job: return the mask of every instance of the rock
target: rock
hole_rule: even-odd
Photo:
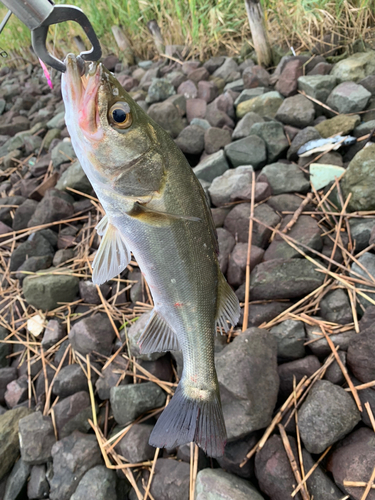
[[[210,75],[210,74],[207,69],[203,67],[199,67],[189,73],[189,79],[193,81],[196,85],[197,84],[201,81],[209,80],[208,79]]]
[[[224,174],[218,177],[214,178],[212,183],[208,190],[213,204],[219,207],[231,201],[231,194],[237,191],[245,184],[250,184],[252,179],[252,174],[253,170],[252,166],[240,166],[236,168],[227,170]]]
[[[262,87],[256,87],[258,88],[248,89],[244,89],[234,102],[235,106],[238,106],[240,103],[258,96],[266,93],[270,91],[268,88]]]
[[[193,171],[198,178],[198,179],[207,181],[208,182],[212,182],[215,178],[220,176],[230,168],[223,150],[218,151],[218,152],[208,156],[201,161],[197,166],[193,168]]]
[[[8,383],[6,391],[4,397],[6,403],[9,408],[13,408],[17,405],[22,403],[27,400],[28,396],[28,379],[27,375],[22,375],[16,380],[11,381],[13,382]]]
[[[271,328],[270,332],[274,337],[277,343],[277,355],[279,359],[286,360],[290,360],[302,358],[305,354],[304,342],[306,341],[306,335],[303,322],[288,319]]]
[[[360,500],[363,496],[364,488],[352,487],[344,487],[344,481],[364,481],[368,481],[371,476],[373,470],[375,458],[375,441],[373,437],[373,431],[367,428],[360,428],[345,438],[336,449],[329,458],[328,469],[333,475],[335,481],[342,491],[350,495],[353,500]],[[366,499],[371,500],[375,499],[374,491],[372,489]]]
[[[310,248],[314,250],[321,251],[323,244],[320,232],[320,228],[316,220],[310,216],[302,215],[287,233],[289,237],[294,239],[297,242],[306,245],[302,249],[305,253],[309,253],[306,247]],[[276,259],[288,259],[300,257],[299,252],[292,247],[283,239],[281,235],[276,234],[265,253],[264,258],[265,261]],[[279,229],[281,232],[292,219],[293,215],[285,216]]]
[[[271,197],[271,188],[267,182],[257,182],[255,186],[254,195],[254,199],[255,203],[257,203]],[[238,191],[231,194],[231,201],[245,201],[250,202],[252,198],[252,184],[248,184]]]
[[[326,380],[318,380],[311,389],[306,399],[303,403],[299,411],[299,427],[302,440],[307,450],[311,453],[322,453],[325,449],[344,437],[351,431],[360,420],[360,413],[351,395],[341,388]]]
[[[117,359],[102,371],[102,377],[99,377],[96,382],[96,390],[98,395],[101,400],[105,400],[109,399],[110,395],[110,389],[118,384],[121,377],[121,368],[123,371],[125,367],[118,363],[119,358],[115,358]],[[126,383],[124,379],[120,384]]]
[[[371,326],[358,335],[353,335],[353,336],[349,344],[347,355],[347,363],[351,371],[357,379],[359,379],[363,384],[374,380],[375,371],[374,350],[374,342],[375,332]]]
[[[199,81],[198,84],[198,98],[205,100],[208,103],[212,102],[217,96],[218,94],[218,89],[214,82],[210,81]]]
[[[359,112],[365,109],[371,96],[371,93],[363,87],[353,82],[343,82],[333,89],[327,100],[327,105],[342,114]]]
[[[375,225],[375,220],[371,219],[364,219],[356,218],[354,219],[349,219],[349,221],[351,236],[355,243],[355,251],[360,252],[369,246],[371,237],[371,234],[373,234]]]
[[[276,342],[268,333],[256,328],[250,328],[237,337],[216,356],[216,368],[220,387],[223,411],[229,441],[240,438],[253,431],[266,427],[271,421],[273,412],[276,402],[278,386],[276,355]],[[261,371],[262,377],[257,376]]]
[[[41,344],[44,350],[47,350],[52,347],[64,337],[65,331],[62,325],[56,320],[49,320],[45,329],[43,337]]]
[[[13,230],[16,231],[27,228],[28,224],[36,209],[38,205],[38,201],[28,199],[15,210],[12,226]]]
[[[211,208],[211,213],[213,218],[214,224],[216,228],[220,228],[224,225],[224,221],[226,217],[230,211],[230,207],[221,207],[217,208]]]
[[[49,485],[46,476],[46,467],[43,463],[43,465],[36,465],[31,468],[30,477],[27,488],[27,495],[30,500],[33,500],[47,498],[49,493]]]
[[[223,273],[227,273],[226,272],[228,265],[229,256],[235,244],[235,240],[230,232],[223,228],[217,228],[217,234],[219,249],[219,253],[218,257],[220,268]]]
[[[112,348],[112,344],[115,338],[115,333],[111,323],[107,317],[100,314],[95,314],[93,316],[79,320],[74,324],[69,333],[69,339],[73,348],[85,356],[95,351],[107,356],[111,355]]]
[[[211,58],[202,65],[208,70],[208,72],[212,74],[215,71],[225,62],[225,57],[223,56],[216,56]]]
[[[331,354],[331,350],[326,339],[320,335],[320,328],[315,325],[310,325],[306,324],[306,329],[308,341],[313,340],[315,341],[309,344],[310,350],[317,356],[322,358]],[[347,350],[350,342],[356,335],[354,330],[351,330],[344,332],[329,336],[335,346],[339,346],[343,350]],[[315,319],[321,320],[322,318],[318,317]],[[313,333],[318,331],[319,333]]]
[[[249,112],[240,120],[239,120],[235,128],[232,136],[232,140],[236,140],[241,139],[250,135],[251,127],[256,123],[260,123],[265,120],[258,114],[253,112]]]
[[[272,163],[263,168],[262,173],[267,179],[272,189],[273,195],[276,195],[284,193],[294,193],[292,192],[307,193],[310,187],[309,181],[305,177],[302,171],[296,166],[298,165],[281,163]]]
[[[67,248],[63,248],[56,251],[55,255],[54,255],[52,263],[54,267],[59,267],[66,262],[73,259],[75,255],[74,250],[72,249]]]
[[[7,357],[12,351],[11,345],[3,342],[10,333],[9,330],[1,326],[0,327],[0,369],[8,366],[10,361]],[[0,388],[0,401],[3,400],[2,390],[1,387]],[[0,386],[3,385],[0,382]],[[0,377],[1,379],[1,374]]]
[[[232,119],[228,115],[226,111],[223,111],[221,103],[217,100],[222,96],[218,96],[220,97],[214,100],[214,101],[207,105],[205,116],[206,120],[210,123],[211,126],[221,128],[227,126],[233,129],[234,127],[234,123]]]
[[[227,273],[227,278],[228,282],[231,286],[236,287],[240,286],[245,280],[247,256],[248,243],[239,243],[234,247],[230,256],[229,261]],[[250,270],[252,270],[258,263],[262,261],[264,250],[256,246],[251,245],[250,264]]]
[[[187,99],[194,99],[198,97],[198,90],[196,85],[193,81],[189,80],[185,80],[178,86],[177,93],[182,95]]]
[[[52,255],[47,255],[45,256],[36,256],[28,258],[18,269],[16,274],[16,278],[22,283],[23,279],[26,277],[25,273],[29,272],[33,273],[42,270],[47,269],[51,266],[52,262]]]
[[[308,72],[308,76],[317,75],[323,75],[321,76],[329,75],[332,69],[333,65],[325,62],[320,62],[310,71]]]
[[[238,140],[227,145],[224,149],[225,153],[231,164],[234,168],[243,165],[251,165],[256,170],[265,165],[267,159],[266,144],[264,140],[256,135],[252,135],[239,140]]]
[[[114,418],[119,425],[127,425],[140,415],[149,410],[161,407],[165,404],[166,396],[162,390],[157,384],[150,382],[139,384],[132,384],[115,387],[112,387],[110,391],[110,400]]]
[[[45,238],[38,232],[31,235],[28,240],[20,244],[12,253],[10,263],[10,271],[16,271],[25,262],[27,258],[33,257],[48,256],[52,258],[54,252],[53,248],[46,238]]]
[[[64,275],[60,275],[46,274],[54,272],[52,267],[45,274],[41,272],[34,276],[27,276],[23,282],[23,292],[27,303],[38,309],[47,310],[52,310],[59,306],[59,302],[70,302],[74,300],[78,292],[78,286],[79,280],[76,276]]]
[[[214,127],[210,127],[204,134],[204,138],[205,150],[207,154],[211,154],[215,153],[227,145],[231,143],[231,133],[227,130]]]
[[[100,465],[102,460],[100,450],[94,435],[87,436],[75,431],[71,435],[56,442],[52,449],[53,465],[54,474],[50,482],[50,500],[69,500],[76,489],[80,481],[87,471],[96,465]]]
[[[338,115],[333,118],[323,121],[317,125],[315,127],[319,134],[324,138],[330,137],[339,134],[343,135],[343,136],[348,134],[360,123],[360,119],[359,115]]]
[[[237,72],[238,70],[238,66],[234,59],[230,57],[226,57],[224,63],[219,66],[213,73],[213,76],[221,78],[225,81],[229,81],[229,77],[233,72]]]
[[[159,103],[152,104],[148,110],[148,115],[170,134],[172,138],[177,137],[184,127],[184,122],[183,124],[182,118],[178,109],[173,103],[167,100],[163,102]]]
[[[221,468],[228,472],[247,479],[252,479],[254,476],[254,459],[253,457],[249,460],[241,467],[244,458],[247,454],[257,443],[259,439],[259,432],[254,432],[238,440],[226,444],[224,451],[224,456],[216,458]],[[205,468],[204,464],[201,468]]]
[[[147,443],[153,428],[153,425],[143,424],[134,424],[116,446],[116,450],[130,463],[136,463],[154,459],[155,449]]]
[[[268,162],[273,162],[277,160],[289,146],[288,140],[286,139],[282,125],[275,121],[271,121],[273,122],[256,123],[253,126],[251,130],[251,135],[255,135],[262,138],[266,145],[267,154],[267,158]],[[242,139],[243,141],[247,139]]]
[[[88,389],[88,384],[86,376],[79,364],[72,364],[67,366],[63,367],[57,375],[55,379],[52,391],[55,396],[59,396],[61,400],[79,391],[84,391]],[[98,376],[94,370],[92,370],[91,375],[93,385],[97,380]]]
[[[344,325],[353,321],[349,300],[347,294],[344,290],[340,289],[336,289],[329,292],[324,296],[320,302],[320,313],[323,318],[327,321]]]
[[[247,243],[249,235],[249,226],[250,204],[241,204],[234,207],[225,219],[224,227],[240,242]],[[267,225],[274,228],[278,223],[280,219],[278,215],[266,204],[261,204],[254,209],[254,217]],[[261,248],[264,248],[267,244],[271,234],[272,230],[257,222],[254,222],[253,227],[252,244]]]
[[[28,224],[28,227],[33,227],[64,219],[68,219],[74,214],[74,210],[71,197],[68,198],[65,194],[58,190],[54,189],[49,189],[46,193],[44,197],[37,207]],[[69,198],[71,201],[68,201]]]
[[[51,151],[51,158],[53,167],[55,170],[70,159],[72,158],[76,158],[76,155],[72,146],[71,142],[60,141]]]
[[[190,122],[195,118],[201,118],[201,119],[205,118],[211,123],[207,116],[206,118],[207,108],[207,104],[205,100],[197,98],[193,99],[188,99],[186,103],[186,115],[188,123],[192,123]]]
[[[168,99],[168,101],[175,105],[179,112],[181,116],[182,117],[186,115],[186,101],[185,97],[179,94],[171,95]]]
[[[290,497],[295,488],[296,482],[280,436],[273,435],[257,455],[255,460],[256,474],[261,489],[273,500],[283,500]],[[332,481],[325,475],[319,466],[318,466],[307,480],[307,490],[315,500],[342,500],[342,494]],[[311,456],[306,450],[302,449],[303,462],[305,471],[310,471],[315,464]],[[298,455],[298,451],[295,439],[290,436],[288,438],[295,458],[297,459]],[[299,493],[294,497],[299,500],[302,498]]]
[[[54,409],[55,418],[57,431],[60,439],[69,435],[75,430],[86,433],[91,428],[87,420],[92,417],[92,411],[89,396],[87,392],[81,391],[69,396],[55,404]]]
[[[312,124],[315,117],[315,109],[313,103],[308,99],[302,95],[299,94],[285,99],[279,108],[275,117],[278,120],[285,124],[300,128],[306,127]]]
[[[303,74],[303,63],[297,58],[293,58],[287,62],[284,68],[281,73],[279,78],[276,84],[275,88],[279,93],[285,97],[289,97],[297,93],[297,84],[298,80]]]
[[[19,459],[13,468],[7,480],[3,500],[15,500],[21,497],[21,494],[24,489],[27,480],[31,469],[30,465],[25,463],[22,459]]]
[[[0,416],[0,481],[4,478],[7,473],[11,470],[19,454],[19,440],[18,436],[19,422],[23,417],[31,413],[29,409],[24,407],[20,407],[16,409],[7,411]]]
[[[207,120],[199,118],[195,118],[189,123],[192,125],[197,125],[206,130],[211,127],[211,126]]]
[[[247,89],[259,87],[268,87],[270,83],[270,74],[261,66],[256,65],[247,67],[244,71],[242,75],[244,87]]]
[[[327,76],[317,75],[310,75],[306,76],[300,76],[298,79],[298,90],[305,92],[309,96],[325,104],[329,95],[336,85],[337,81],[335,77],[331,75]]]
[[[351,267],[352,271],[350,274],[352,277],[356,277],[360,276],[367,280],[369,279],[368,272],[373,278],[375,275],[375,255],[369,252],[366,252],[359,257],[358,261],[361,266],[354,262]],[[360,296],[358,299],[361,305],[365,308],[370,307],[370,302],[364,297]],[[375,289],[374,292],[368,291],[374,289],[367,285],[365,294],[374,300],[375,296]]]
[[[19,430],[21,457],[24,462],[31,465],[38,465],[48,461],[51,457],[51,449],[55,441],[54,429],[50,417],[43,417],[41,412],[38,411],[22,418],[19,422]]]
[[[357,53],[337,63],[331,71],[331,75],[335,77],[338,82],[352,81],[356,82],[370,75],[375,73],[375,51],[368,51],[370,52]]]
[[[353,136],[358,138],[368,134],[372,132],[372,131],[375,127],[375,120],[373,119],[374,120],[366,121],[357,126],[353,132]],[[374,77],[375,79],[375,74]]]
[[[290,303],[286,302],[268,302],[261,304],[254,304],[249,308],[248,323],[249,326],[259,326],[263,323],[266,323],[272,320],[284,311],[289,307],[290,307]],[[243,285],[235,292],[240,301],[244,301],[245,297],[245,285]]]
[[[13,367],[6,367],[0,369],[0,404],[5,404],[5,398],[4,398],[7,387],[8,384],[13,381],[17,379],[18,374],[17,372],[17,368]]]
[[[69,188],[71,188],[88,194],[92,192],[92,187],[89,181],[78,160],[73,162],[68,169],[64,171],[57,183],[55,187],[60,190],[65,191]]]
[[[310,180],[313,186],[317,191],[325,187],[332,182],[337,178],[341,177],[341,175],[345,173],[345,169],[339,166],[327,164],[316,163],[312,163],[309,168],[310,172]],[[325,160],[328,161],[328,159]]]
[[[285,399],[290,395],[294,388],[293,384],[295,378],[295,383],[298,384],[305,375],[309,377],[322,367],[316,356],[311,355],[300,359],[279,365],[278,370],[280,381],[280,393],[283,399]]]
[[[190,60],[183,63],[181,67],[182,71],[187,75],[188,75],[193,71],[195,70],[201,66],[201,63],[198,61],[194,60]]]
[[[370,144],[369,146],[359,151],[351,161],[341,182],[344,198],[346,198],[350,192],[352,195],[348,207],[351,212],[357,210],[362,211],[373,210],[375,207],[375,203],[372,195],[375,184],[375,144]]]
[[[321,137],[319,133],[315,127],[308,127],[298,132],[292,141],[287,153],[287,160],[297,160],[298,158],[297,152],[303,145],[312,140],[320,139]]]
[[[345,383],[345,378],[342,372],[341,368],[335,359],[327,369],[325,373],[324,378],[334,384],[341,386]],[[339,350],[338,353],[340,359],[342,363],[346,369],[346,360],[347,354],[344,350]],[[363,419],[363,414],[362,417]]]
[[[98,292],[97,287],[91,280],[79,281],[79,289],[81,297],[85,303],[94,304],[101,304],[102,302]],[[107,298],[110,292],[110,286],[105,283],[100,286],[100,291],[104,298]]]
[[[175,141],[177,145],[184,153],[189,154],[201,154],[205,148],[205,133],[204,129],[196,125],[190,125],[185,128],[180,133]]]
[[[165,354],[160,352],[147,354],[141,354],[141,352],[138,343],[139,338],[147,324],[151,316],[150,312],[141,315],[139,319],[131,325],[127,332],[129,344],[130,354],[138,359],[148,361],[155,360],[159,358]]]
[[[176,92],[173,86],[167,79],[161,78],[154,78],[148,90],[148,94],[146,98],[146,102],[150,104],[155,103],[166,100],[170,96],[175,94]]]
[[[241,102],[237,107],[236,112],[237,118],[241,118],[245,116],[245,114],[251,111],[256,113],[263,117],[274,118],[279,108],[283,101],[283,98],[279,92],[271,91],[248,100]]]
[[[115,471],[108,469],[103,465],[97,465],[86,472],[80,481],[74,494],[70,498],[70,500],[86,500],[88,497],[96,500],[117,500],[116,487],[116,475]]]
[[[250,482],[241,479],[234,475],[219,469],[211,469],[210,468],[199,471],[196,479],[195,498],[197,500],[263,500],[263,497]]]

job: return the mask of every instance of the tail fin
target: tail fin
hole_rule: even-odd
[[[223,455],[226,442],[226,430],[219,395],[215,394],[214,398],[209,401],[205,401],[200,399],[192,399],[185,395],[181,381],[172,399],[159,418],[150,436],[149,443],[150,445],[161,448],[171,448],[191,442],[195,442],[199,446],[211,457],[219,457]]]

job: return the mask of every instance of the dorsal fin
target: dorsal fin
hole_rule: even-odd
[[[125,242],[122,237],[120,232],[108,219],[106,215],[97,226],[98,234],[104,234],[93,263],[93,267],[92,282],[99,285],[113,278],[122,272],[129,263],[130,261],[130,253],[126,246]]]
[[[154,308],[152,315],[138,341],[140,348],[142,354],[180,350],[180,347],[175,333],[167,323]]]

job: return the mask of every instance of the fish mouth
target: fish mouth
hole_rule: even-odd
[[[66,71],[63,75],[63,82],[65,95],[77,122],[78,126],[86,136],[92,139],[98,139],[102,138],[103,132],[100,127],[99,111],[98,104],[98,93],[102,80],[102,64],[98,62],[94,62],[88,63],[72,54],[68,54],[65,59]]]

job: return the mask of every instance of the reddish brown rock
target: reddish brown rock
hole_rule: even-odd
[[[188,122],[189,123],[195,118],[205,118],[207,108],[207,104],[205,100],[197,98],[195,99],[196,98],[192,99],[188,99],[186,103],[186,114]]]
[[[303,66],[301,61],[297,59],[291,59],[285,66],[275,87],[277,91],[285,97],[289,97],[297,93],[297,81],[299,77],[303,75]]]

